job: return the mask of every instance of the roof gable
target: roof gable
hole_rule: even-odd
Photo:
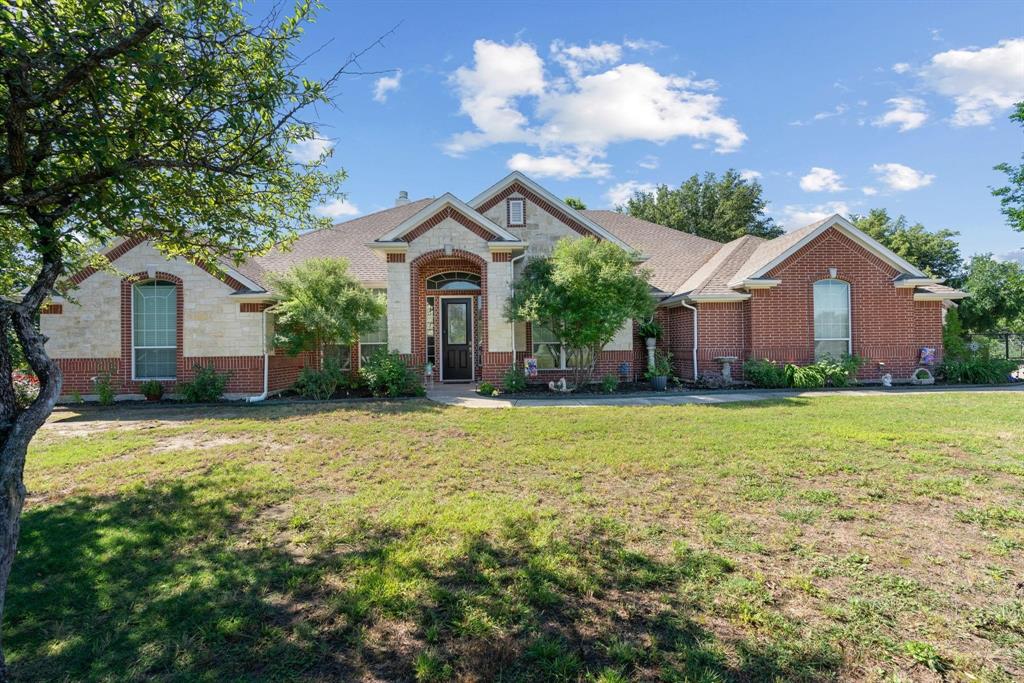
[[[766,277],[769,272],[827,230],[833,227],[900,272],[917,277],[927,277],[923,272],[854,226],[851,222],[836,214],[824,220],[762,244],[739,270],[729,286],[736,286],[739,281]]]
[[[195,258],[186,258],[185,260],[238,292],[252,291],[257,292],[265,290],[260,284],[249,278],[233,267],[223,262],[212,265]],[[139,246],[146,243],[147,239],[141,235],[124,239],[101,254],[109,263],[113,263]],[[75,286],[79,285],[94,274],[101,270],[93,266],[87,266],[71,276],[68,280]]]
[[[446,193],[423,208],[377,239],[375,243],[411,242],[447,218],[452,218],[472,232],[488,242],[498,241],[520,243],[519,238],[493,222],[450,193]]]
[[[514,171],[469,201],[468,205],[477,211],[483,213],[513,194],[520,194],[579,234],[609,241],[629,252],[634,252],[638,250],[563,201],[519,171]]]

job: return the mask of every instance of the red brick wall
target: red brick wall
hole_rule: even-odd
[[[885,362],[885,369],[897,378],[907,378],[916,366],[921,346],[934,346],[941,352],[941,302],[914,302],[912,288],[895,288],[892,282],[898,271],[837,230],[832,228],[821,234],[804,248],[771,271],[769,277],[781,279],[781,284],[773,289],[752,290],[752,298],[745,304],[748,341],[741,358],[756,357],[782,362],[813,363],[813,283],[829,277],[828,268],[837,267],[837,278],[850,284],[852,339],[853,352],[867,361],[859,373],[861,379],[877,379],[881,374],[878,363]],[[705,314],[703,305],[700,323],[702,342],[705,325],[717,327],[731,325],[733,320]],[[721,337],[722,331],[714,331],[715,337]]]

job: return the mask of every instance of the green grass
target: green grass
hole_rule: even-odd
[[[30,495],[7,603],[4,645],[19,680],[282,680],[725,681],[928,680],[928,676],[1009,682],[1024,677],[1024,605],[1016,585],[1024,580],[1024,418],[1020,394],[960,394],[861,397],[827,396],[762,403],[672,407],[492,410],[445,409],[425,401],[346,407],[287,406],[84,410],[57,415],[33,443],[26,474]]]

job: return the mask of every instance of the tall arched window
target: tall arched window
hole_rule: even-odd
[[[174,283],[163,281],[151,281],[133,285],[132,293],[132,330],[133,374],[135,379],[157,379],[172,380],[176,378],[177,334],[177,288]]]
[[[815,361],[827,357],[838,360],[851,352],[850,295],[849,284],[841,280],[829,279],[816,282],[813,288]]]

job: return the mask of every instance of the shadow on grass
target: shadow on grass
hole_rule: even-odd
[[[664,560],[626,549],[615,526],[596,523],[584,532],[545,536],[531,517],[508,519],[491,533],[453,538],[449,553],[419,552],[423,528],[395,528],[366,523],[327,550],[304,554],[266,523],[275,503],[256,491],[227,491],[221,486],[164,481],[114,497],[79,498],[25,513],[21,546],[8,597],[6,647],[17,680],[443,680],[460,676],[481,680],[574,680],[611,671],[630,678],[703,681],[818,680],[835,678],[840,656],[829,646],[765,634],[756,639],[715,636],[701,619],[734,569],[724,557],[680,548]]]
[[[123,402],[108,406],[91,404],[69,405],[55,411],[55,417],[60,417],[62,412],[70,412],[74,414],[62,418],[60,422],[69,423],[100,421],[120,421],[124,422],[157,420],[172,422],[178,421],[186,422],[198,419],[211,420],[235,420],[244,419],[271,421],[334,412],[346,412],[357,411],[383,415],[398,413],[435,413],[448,408],[425,398],[407,399],[365,399],[314,401],[270,401],[252,404],[238,402],[202,404],[177,404],[170,402],[155,404],[143,402]]]

